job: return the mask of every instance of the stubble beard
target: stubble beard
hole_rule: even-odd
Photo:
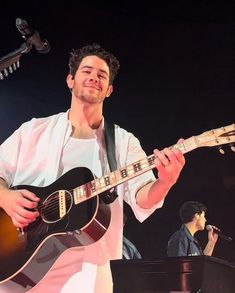
[[[93,95],[83,91],[81,92],[76,92],[75,95],[76,99],[80,100],[81,102],[93,105],[99,103],[100,101],[99,97],[98,96],[98,95],[93,94]]]

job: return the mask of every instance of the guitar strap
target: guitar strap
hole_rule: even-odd
[[[109,122],[104,119],[104,135],[106,151],[108,160],[109,166],[111,172],[116,170],[117,169],[117,165],[115,147],[115,125]],[[101,194],[101,199],[104,203],[109,204],[113,202],[117,197],[118,196],[116,190],[116,188],[114,188],[114,190],[106,192]]]
[[[104,121],[104,133],[105,143],[107,155],[109,165],[111,172],[116,170],[117,168],[116,156],[115,149],[115,125],[105,120]]]

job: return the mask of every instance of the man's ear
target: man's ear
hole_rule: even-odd
[[[108,97],[112,94],[113,90],[113,86],[111,85],[110,84],[106,93],[106,97]]]
[[[197,220],[200,216],[197,212],[195,215],[195,216]]]
[[[69,73],[66,79],[67,84],[70,90],[73,88],[74,83],[74,79],[72,75],[70,74]]]

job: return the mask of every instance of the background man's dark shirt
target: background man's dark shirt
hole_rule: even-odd
[[[185,225],[183,224],[180,229],[173,234],[170,238],[168,242],[167,249],[167,256],[171,257],[182,256],[190,256],[203,255],[203,253],[198,242],[191,234]]]

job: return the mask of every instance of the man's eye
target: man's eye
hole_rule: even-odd
[[[99,78],[102,79],[106,79],[106,76],[102,75],[100,75]]]

